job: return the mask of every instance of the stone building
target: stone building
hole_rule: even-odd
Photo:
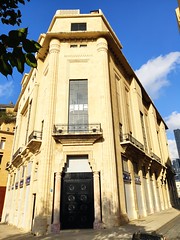
[[[175,10],[177,21],[179,29],[180,29],[180,0],[177,0],[178,4],[178,6]]]
[[[8,176],[8,172],[6,171],[6,167],[8,166],[10,158],[11,158],[12,146],[14,134],[15,120],[15,118],[13,114],[14,105],[12,104],[0,104],[0,220],[1,220],[4,201],[6,189],[7,180]]]
[[[175,188],[171,167],[168,163],[169,156],[165,131],[167,127],[153,103],[121,51],[122,45],[103,14],[101,10],[93,11],[88,14],[80,14],[79,10],[58,10],[52,20],[47,33],[40,36],[39,41],[42,47],[37,56],[38,62],[38,69],[32,69],[29,74],[25,74],[22,80],[22,89],[18,100],[15,106],[17,113],[17,120],[15,133],[14,150],[10,166],[5,205],[3,213],[3,221],[24,229],[29,230],[38,235],[50,231],[58,231],[62,229],[96,228],[117,226],[125,222],[155,213],[169,208],[176,203]]]

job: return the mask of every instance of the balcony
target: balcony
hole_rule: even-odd
[[[121,146],[123,147],[126,153],[134,155],[132,154],[139,154],[144,156],[145,154],[144,149],[144,145],[141,143],[135,138],[130,134],[128,133],[126,134],[121,135],[120,142]]]
[[[18,149],[14,154],[12,157],[12,163],[16,168],[22,161],[21,155],[22,151],[22,147],[18,148]]]
[[[27,148],[29,148],[29,152],[30,150],[33,154],[34,153],[40,148],[42,141],[42,132],[38,131],[33,131],[29,136],[28,141]]]
[[[64,145],[77,145],[81,144],[83,145],[92,144],[101,138],[102,138],[103,134],[102,133],[101,124],[76,124],[72,125],[62,124],[56,124],[55,126],[54,124],[53,136],[56,141]]]
[[[160,163],[161,163],[161,161],[159,157],[155,154],[152,152],[150,154],[152,159]]]

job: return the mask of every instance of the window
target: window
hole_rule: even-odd
[[[143,113],[140,112],[141,125],[142,129],[143,139],[144,143],[145,151],[147,151],[147,145],[146,134],[144,122]]]
[[[75,131],[79,130],[78,131],[87,129],[88,121],[88,84],[87,80],[70,80],[69,87],[69,130]]]
[[[87,44],[80,44],[80,47],[87,47]]]
[[[122,125],[123,124],[119,123],[119,127],[120,135],[120,142],[123,142],[123,130]]]
[[[65,172],[73,173],[78,172],[78,173],[83,172],[92,172],[91,168],[89,164],[88,157],[87,155],[77,155],[73,156],[67,156],[67,164],[65,168]]]
[[[43,134],[44,128],[44,120],[42,120],[41,125],[41,139]]]
[[[71,23],[71,31],[85,31],[86,29],[86,23]]]
[[[32,162],[28,162],[27,167],[27,174],[26,175],[27,177],[31,175],[32,166]]]
[[[146,170],[145,166],[142,166],[142,173],[143,177],[146,177]]]
[[[3,153],[0,153],[0,164],[1,164],[3,156]]]
[[[4,149],[5,145],[6,138],[3,138],[2,136],[0,144],[0,149]]]
[[[135,175],[138,175],[138,166],[137,162],[133,162],[133,167]]]
[[[129,172],[128,163],[128,162],[127,158],[126,158],[122,156],[123,166],[123,171],[125,172]]]
[[[125,113],[126,121],[127,125],[126,126],[127,132],[132,132],[131,121],[131,117],[130,102],[129,91],[125,86]]]
[[[71,43],[70,48],[77,48],[79,46],[76,44],[72,44]]]
[[[24,178],[24,175],[26,166],[22,166],[22,173],[21,178]]]

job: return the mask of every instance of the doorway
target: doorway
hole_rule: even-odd
[[[87,156],[79,156],[81,157],[75,156],[77,157],[68,157],[68,162],[67,167],[64,172],[62,176],[61,187],[61,206],[60,215],[61,229],[82,229],[93,228],[94,216],[94,199],[93,178],[93,174],[91,169],[89,165]],[[79,163],[79,172],[77,172],[77,165],[74,163]],[[72,166],[76,166],[75,168]],[[73,165],[72,163],[73,160]]]

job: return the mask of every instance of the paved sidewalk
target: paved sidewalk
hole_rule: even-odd
[[[172,208],[159,213],[156,213],[145,218],[133,221],[128,224],[124,225],[120,227],[108,229],[96,230],[88,229],[90,230],[64,230],[57,234],[50,234],[43,236],[34,236],[30,233],[26,233],[15,227],[6,224],[0,223],[0,239],[15,240],[45,239],[46,240],[52,239],[57,240],[55,239],[72,240],[113,240],[120,239],[122,240],[131,239],[134,232],[140,231],[147,232],[151,232],[155,231],[161,233],[160,229],[164,226],[170,225],[172,220],[179,216],[180,216],[180,211],[176,209]],[[176,234],[180,236],[180,229],[178,229],[179,233]]]

